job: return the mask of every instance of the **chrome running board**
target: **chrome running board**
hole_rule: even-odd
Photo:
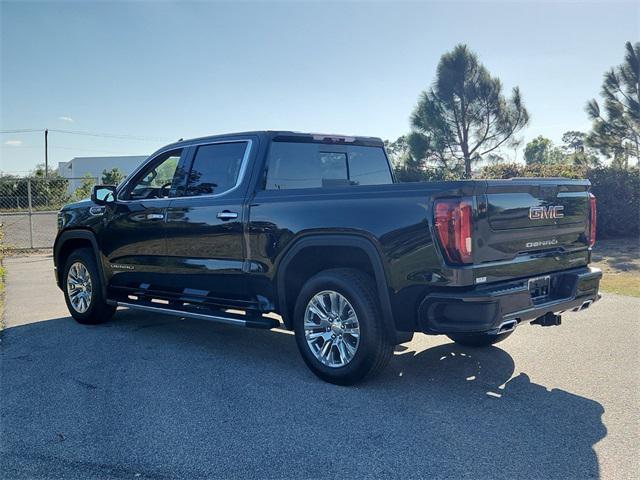
[[[278,327],[280,324],[276,319],[259,316],[249,316],[222,312],[219,314],[201,313],[183,310],[179,310],[142,304],[122,302],[108,302],[119,307],[124,307],[132,309],[189,318],[197,319],[238,326],[254,328],[260,328],[269,329]]]

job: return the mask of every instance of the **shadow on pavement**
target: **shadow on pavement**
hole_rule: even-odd
[[[276,331],[246,330],[198,321],[122,311],[108,324],[92,327],[79,325],[68,317],[6,329],[2,337],[1,470],[9,478],[23,477],[118,478],[311,478],[393,477],[398,478],[584,478],[600,476],[594,445],[607,434],[601,419],[603,407],[593,400],[533,383],[525,373],[514,374],[514,361],[503,349],[469,350],[449,342],[417,353],[401,346],[384,375],[354,388],[338,387],[318,381],[304,366],[291,335]]]

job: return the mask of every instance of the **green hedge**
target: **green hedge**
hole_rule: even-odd
[[[394,168],[396,180],[401,183],[436,181],[457,180],[461,178],[460,174],[442,168],[434,167],[429,167],[422,169],[411,168],[411,167],[398,166]]]
[[[640,234],[640,173],[638,169],[623,170],[614,168],[599,168],[588,171],[588,177],[592,183],[592,192],[597,198],[598,226],[598,234],[599,238],[631,237],[638,238]]]
[[[31,207],[36,210],[55,210],[60,208],[67,203],[70,199],[68,192],[69,181],[65,178],[54,176],[46,178],[42,177],[18,177],[2,176],[0,179],[0,210],[26,210],[28,206],[29,192],[28,183],[31,182]]]
[[[597,199],[598,233],[598,238],[639,237],[640,233],[640,172],[638,168],[631,168],[627,170],[611,167],[603,167],[592,169],[570,165],[540,165],[499,164],[483,167],[480,176],[484,178],[543,177],[587,178],[593,183],[591,190]]]

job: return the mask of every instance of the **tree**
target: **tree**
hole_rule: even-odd
[[[542,136],[538,136],[526,144],[524,152],[524,158],[527,165],[536,164],[543,164],[548,163],[549,153],[552,147],[552,143],[551,140]]]
[[[117,168],[114,168],[109,171],[103,169],[101,181],[103,185],[118,185],[125,177],[123,173]]]
[[[575,165],[589,167],[596,167],[600,165],[600,161],[596,152],[591,148],[585,144],[587,135],[583,132],[577,131],[567,131],[562,135],[563,149],[565,153],[567,162]]]
[[[633,44],[628,41],[625,45],[626,51],[624,63],[605,73],[601,93],[603,100],[603,109],[594,98],[587,104],[586,111],[592,122],[592,129],[586,139],[587,144],[595,148],[602,154],[614,160],[614,164],[619,164],[628,169],[630,159],[635,159],[640,166],[640,42]]]
[[[59,175],[58,169],[49,169],[48,176],[45,176],[45,165],[42,163],[36,165],[34,169],[30,171],[32,204],[33,208],[59,208],[69,201],[68,188],[68,180]]]
[[[413,156],[419,159],[434,160],[448,169],[462,163],[466,177],[471,175],[471,163],[507,144],[529,122],[529,115],[523,104],[518,87],[514,88],[510,99],[502,95],[502,85],[498,77],[492,77],[488,71],[479,61],[478,57],[464,45],[457,45],[452,51],[443,54],[437,68],[436,79],[432,88],[422,93],[411,117],[413,131],[408,140]]]
[[[407,136],[403,135],[394,141],[386,140],[384,142],[384,146],[390,160],[393,165],[397,165],[401,163],[409,152],[409,147],[407,141]]]
[[[29,176],[33,178],[45,178],[45,163],[40,163],[36,164],[35,168],[29,172]],[[48,172],[48,177],[63,178],[59,174],[58,169],[52,169],[50,166]]]
[[[489,165],[493,165],[507,163],[505,157],[499,154],[495,153],[490,153],[486,155],[486,160]]]
[[[582,132],[578,131],[566,131],[562,136],[562,141],[564,145],[566,150],[573,150],[573,153],[579,153],[585,151],[585,142],[586,134]]]
[[[75,190],[74,195],[75,200],[82,200],[90,197],[94,186],[96,182],[96,178],[90,175],[91,174],[86,174],[83,178],[81,185]]]
[[[584,132],[570,131],[563,134],[563,146],[555,146],[551,140],[543,136],[539,136],[528,142],[525,148],[524,155],[525,161],[527,165],[546,165],[571,164],[579,166],[594,167],[599,165],[599,160],[596,154],[588,148],[584,147],[583,142],[585,136]]]
[[[460,171],[452,171],[444,169],[442,166],[428,166],[425,161],[414,158],[410,151],[410,147],[408,141],[408,136],[404,135],[393,141],[385,140],[384,145],[393,167],[395,176],[398,181],[403,183],[408,182],[447,180],[459,179],[462,175]]]
[[[407,136],[403,135],[394,141],[385,140],[384,143],[386,152],[393,167],[396,179],[401,182],[416,182],[424,180],[424,166],[418,161],[414,159],[409,150],[409,146],[407,142]]]
[[[525,147],[524,154],[525,161],[527,165],[540,164],[558,164],[567,162],[567,157],[562,148],[554,146],[553,142],[549,139],[543,136],[539,136],[528,142]]]

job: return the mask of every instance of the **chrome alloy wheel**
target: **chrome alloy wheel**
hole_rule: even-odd
[[[90,273],[84,264],[80,262],[76,262],[71,265],[67,275],[67,293],[71,304],[78,313],[85,313],[89,308],[91,303],[92,289],[92,285]]]
[[[324,365],[335,368],[342,367],[348,364],[354,357],[358,349],[360,338],[359,323],[354,308],[344,296],[337,292],[329,290],[318,292],[307,304],[304,317],[305,338],[312,353]]]

